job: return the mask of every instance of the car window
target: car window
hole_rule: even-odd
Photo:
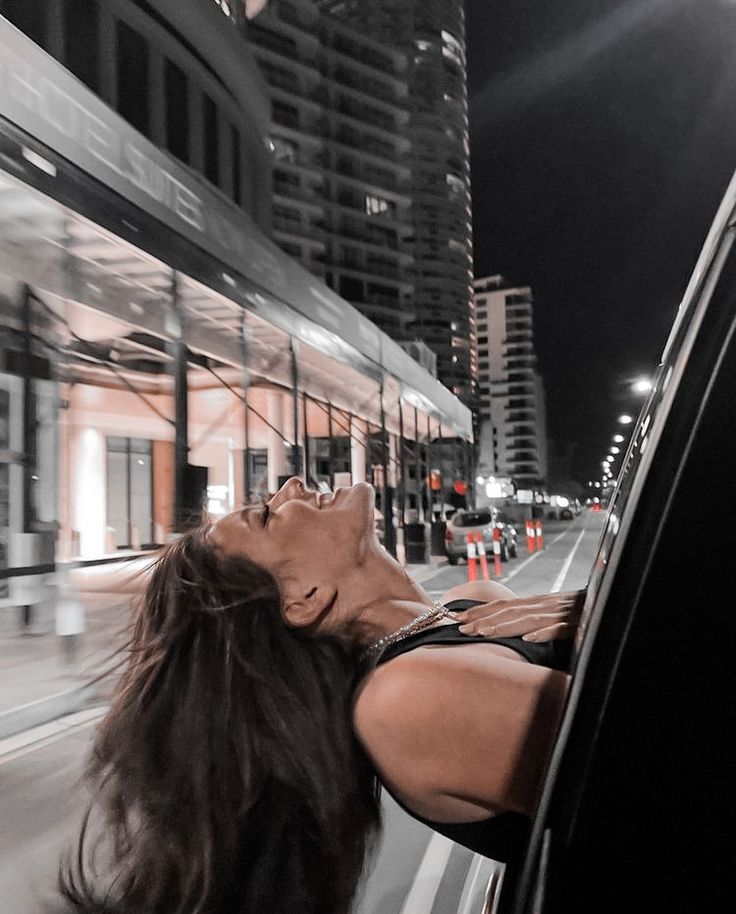
[[[484,511],[479,511],[456,513],[453,521],[456,526],[461,527],[469,527],[490,524],[492,520],[490,511]]]
[[[606,575],[617,539],[635,508],[635,504],[654,454],[675,393],[684,373],[689,353],[706,304],[719,280],[734,243],[734,229],[726,228],[727,212],[721,211],[718,215],[679,308],[648,398],[641,410],[625,456],[615,489],[607,510],[607,517],[589,580],[585,605],[575,644],[576,652],[580,650],[595,607],[604,601],[598,599],[601,590],[605,589]]]

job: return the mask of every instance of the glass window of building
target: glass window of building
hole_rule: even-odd
[[[107,516],[106,521],[109,550],[124,548],[139,548],[153,543],[152,478],[152,444],[149,440],[109,436],[107,440]]]
[[[48,9],[48,5],[42,2],[27,0],[0,0],[0,12],[14,25],[36,43],[44,47],[46,46],[46,28]]]
[[[216,104],[209,95],[203,94],[204,154],[204,174],[215,185],[219,185],[219,148],[218,113]]]
[[[365,194],[365,209],[368,214],[373,215],[377,215],[388,211],[392,211],[396,208],[393,202],[374,194]]]
[[[100,44],[99,27],[99,8],[97,0],[66,0],[63,13],[64,61],[67,68],[94,91],[98,91],[100,79],[99,66],[99,48]]]
[[[298,148],[297,144],[279,137],[273,137],[273,156],[276,161],[287,162],[293,164],[297,161]]]
[[[189,119],[188,98],[189,92],[187,76],[179,67],[167,58],[165,64],[166,122],[166,144],[169,151],[183,162],[189,163]]]
[[[150,112],[149,101],[149,51],[147,43],[143,37],[124,22],[117,21],[117,87],[118,111],[128,122],[145,135],[149,135]]]

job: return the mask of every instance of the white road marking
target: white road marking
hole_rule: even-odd
[[[96,707],[74,713],[31,729],[0,740],[0,766],[23,757],[38,749],[56,742],[70,734],[90,726],[99,721],[106,711],[107,707]]]
[[[512,578],[527,566],[532,561],[544,552],[544,548],[533,553],[511,572],[500,579],[500,583],[505,583]],[[550,543],[548,548],[555,544],[557,542],[569,532],[569,530],[565,530],[554,538]]]
[[[428,914],[431,910],[450,857],[454,842],[439,833],[434,833],[429,841],[423,857],[418,867],[410,889],[404,901],[400,914]]]
[[[580,543],[585,534],[585,530],[582,530],[578,536],[559,573],[551,589],[551,593],[559,592],[571,565],[575,554]]]
[[[473,858],[467,874],[458,906],[457,914],[478,914],[474,906],[478,896],[478,883],[483,877],[488,864],[496,865],[502,868],[503,864],[498,864],[476,853]]]

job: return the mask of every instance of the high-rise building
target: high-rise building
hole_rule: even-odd
[[[409,112],[406,54],[376,41],[323,11],[311,0],[272,0],[248,27],[248,38],[272,95],[273,199],[274,240],[286,251],[396,340],[411,340],[414,335],[408,326],[415,321],[411,248],[410,244],[412,191],[408,131]]]
[[[530,287],[509,287],[501,275],[476,279],[473,283],[477,341],[479,408],[478,472],[511,478],[518,488],[527,489],[544,485],[547,474],[546,410],[543,381],[538,370],[533,335],[533,297]]]
[[[471,321],[472,276],[472,238],[465,49],[465,21],[463,0],[317,0],[318,7],[344,22],[355,33],[372,38],[388,53],[393,48],[406,56],[406,69],[408,118],[403,131],[411,142],[402,160],[410,169],[411,251],[413,255],[413,288],[406,332],[422,340],[438,354],[438,378],[466,402],[474,403],[473,329]]]

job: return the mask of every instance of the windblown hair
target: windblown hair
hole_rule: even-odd
[[[279,586],[267,571],[244,558],[222,556],[208,540],[204,527],[183,534],[158,560],[134,620],[125,666],[109,709],[98,730],[86,776],[97,791],[82,824],[75,853],[63,859],[59,874],[60,892],[77,912],[104,914],[348,914],[380,825],[377,780],[352,731],[351,709],[358,665],[352,648],[338,639],[301,633],[284,624]],[[102,816],[107,862],[100,872],[100,841],[92,839],[91,816],[98,809]]]

